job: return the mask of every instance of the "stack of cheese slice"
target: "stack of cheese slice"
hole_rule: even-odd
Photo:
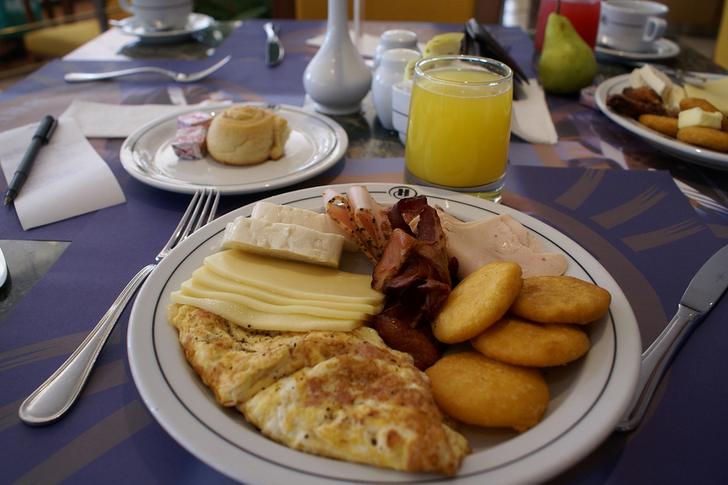
[[[371,276],[345,272],[337,269],[295,261],[281,259],[239,250],[229,250],[220,252],[207,257],[202,268],[195,271],[191,279],[183,283],[180,290],[172,293],[171,300],[176,303],[187,304],[212,312],[240,326],[262,330],[293,331],[328,330],[349,331],[362,325],[383,309],[384,297],[382,293],[371,288]]]

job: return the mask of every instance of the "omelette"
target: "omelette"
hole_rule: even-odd
[[[223,406],[236,408],[268,438],[294,449],[325,457],[405,471],[454,474],[465,456],[471,452],[466,439],[445,422],[445,417],[435,403],[427,376],[415,367],[411,355],[390,349],[372,328],[364,327],[348,332],[324,331],[294,332],[261,331],[243,328],[207,311],[188,305],[173,304],[167,307],[168,320],[179,331],[179,339],[189,363]]]

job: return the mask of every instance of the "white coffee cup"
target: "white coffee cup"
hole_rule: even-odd
[[[654,50],[654,43],[663,37],[667,27],[666,17],[669,9],[666,5],[651,1],[602,1],[601,6],[600,21],[597,36],[597,43],[612,49],[633,52],[649,52]]]
[[[184,29],[189,17],[193,10],[192,0],[118,0],[122,9],[134,15],[137,21],[142,25],[151,31],[156,30],[175,30]]]

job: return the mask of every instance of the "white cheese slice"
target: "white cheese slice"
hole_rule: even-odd
[[[271,223],[261,220],[242,217],[238,217],[232,223],[228,223],[222,241],[222,247],[240,249],[281,258],[318,264],[334,267],[338,266],[342,251],[344,239],[341,235],[322,232],[295,224]]]
[[[376,305],[382,305],[384,301],[384,294],[371,288],[371,274],[359,274],[342,271],[332,268],[293,261],[277,259],[244,251],[231,250],[219,252],[205,258],[204,265],[219,276],[289,297],[310,300],[326,300],[334,302],[357,303]]]
[[[666,99],[663,99],[667,109],[671,111],[678,112],[680,111],[680,102],[686,97],[686,93],[684,88],[678,85],[673,85],[671,89],[668,93]]]
[[[698,107],[697,107],[681,111],[678,116],[678,129],[681,129],[693,126],[701,126],[720,130],[723,116],[723,114],[719,112],[707,112]]]
[[[326,214],[289,206],[275,204],[268,202],[257,202],[253,208],[250,218],[266,221],[272,223],[280,223],[301,225],[320,232],[338,234],[345,238],[344,249],[351,251],[357,251],[359,248],[352,238]]]
[[[653,89],[661,98],[664,102],[669,92],[674,84],[667,75],[646,63],[643,67],[635,69],[632,71],[629,78],[630,84],[633,88],[638,88],[643,86],[647,86]]]

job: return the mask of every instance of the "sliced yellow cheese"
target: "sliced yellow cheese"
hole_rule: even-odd
[[[684,85],[685,90],[688,97],[704,99],[712,104],[724,114],[728,116],[728,78],[718,80],[706,83],[700,86],[688,84]]]
[[[338,234],[326,233],[296,224],[272,223],[261,220],[243,217],[238,217],[231,223],[227,224],[221,245],[225,248],[235,248],[273,256],[280,258],[302,261],[334,267],[338,266],[343,247],[344,237]]]
[[[313,330],[350,331],[361,326],[363,322],[359,320],[347,320],[328,318],[296,313],[285,314],[262,312],[240,304],[227,301],[187,296],[178,291],[171,294],[171,300],[176,303],[194,306],[206,310],[240,326],[262,330],[275,331],[298,331],[302,332]]]
[[[722,113],[716,112],[707,112],[698,107],[693,108],[681,111],[678,116],[678,128],[681,129],[693,126],[701,126],[720,130],[723,116]]]
[[[384,301],[384,294],[371,288],[371,276],[346,272],[337,269],[286,260],[281,260],[243,251],[232,250],[219,252],[205,258],[204,265],[213,272],[222,277],[291,298],[314,300],[327,300],[332,302],[359,303],[374,305],[382,305]]]
[[[207,268],[203,267],[195,271],[192,278],[181,285],[181,294],[202,298],[218,299],[236,302],[258,310],[274,313],[304,313],[332,318],[347,319],[367,319],[372,315],[381,311],[381,306],[353,303],[332,302],[323,300],[306,300],[290,298],[221,277],[212,272]]]

